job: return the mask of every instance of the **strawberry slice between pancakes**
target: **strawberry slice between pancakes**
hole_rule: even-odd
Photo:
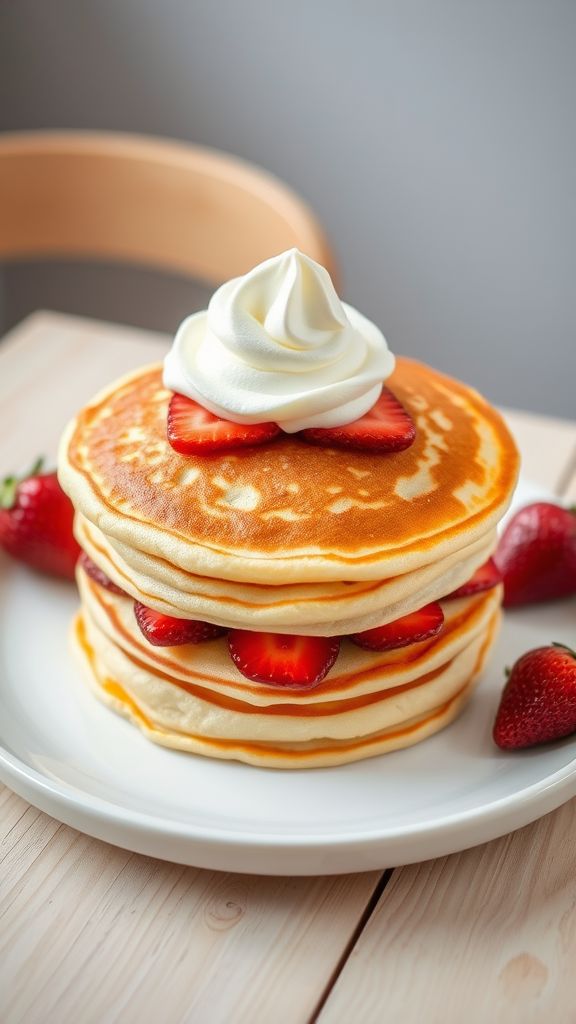
[[[166,615],[139,602],[134,602],[134,611],[137,623],[145,638],[154,646],[178,646],[186,644],[195,644],[221,636],[226,632],[224,628],[211,623],[198,620],[188,620]]]
[[[384,388],[376,404],[362,417],[345,425],[328,428],[306,428],[300,433],[301,437],[312,444],[327,447],[339,447],[385,453],[401,452],[411,446],[415,439],[416,429],[413,420],[396,397],[388,388]]]
[[[127,596],[125,592],[110,579],[96,563],[82,550],[78,563],[87,575],[98,584],[110,592],[120,595]]]
[[[416,611],[386,624],[350,636],[349,639],[358,646],[366,649],[380,652],[403,647],[429,639],[437,635],[443,627],[444,619],[442,608],[438,602],[433,602]]]
[[[257,632],[242,630],[231,630],[228,639],[229,648],[232,659],[239,671],[250,680],[270,685],[296,689],[311,689],[322,681],[336,660],[340,647],[339,637],[323,637]]]
[[[502,582],[502,575],[493,559],[491,558],[479,568],[468,581],[447,596],[445,600],[456,598],[460,598],[474,595],[493,588]]]
[[[174,450],[183,455],[209,455],[213,452],[218,452],[246,446],[259,445],[271,440],[281,432],[277,424],[270,422],[251,424],[238,424],[219,418],[191,399],[179,394],[174,394],[169,404],[167,426],[168,441]]]

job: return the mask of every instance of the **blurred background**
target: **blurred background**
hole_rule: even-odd
[[[576,4],[568,0],[396,0],[242,0],[101,0],[87,5],[70,0],[0,0],[0,131],[41,128],[115,129],[173,137],[229,151],[275,173],[309,202],[324,225],[342,267],[343,297],[380,324],[394,352],[417,356],[473,384],[497,403],[561,416],[576,417],[576,119]],[[35,308],[58,309],[173,331],[185,314],[204,305],[209,291],[181,278],[128,268],[32,264],[3,267],[0,277],[1,333]]]

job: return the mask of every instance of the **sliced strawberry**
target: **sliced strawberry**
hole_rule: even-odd
[[[238,424],[217,417],[194,401],[180,394],[174,394],[170,402],[168,413],[168,439],[171,446],[182,455],[207,454],[252,445],[259,445],[271,440],[281,432],[277,424],[270,422],[254,424]]]
[[[345,425],[329,428],[309,428],[302,431],[301,436],[310,443],[326,447],[341,447],[368,450],[374,452],[399,452],[409,447],[415,439],[416,429],[413,420],[392,392],[385,387],[378,401],[369,412],[359,419]]]
[[[338,637],[322,637],[256,632],[244,630],[230,630],[228,641],[231,656],[239,671],[248,678],[257,682],[295,689],[311,689],[323,679],[333,665],[339,653],[340,641]]]
[[[109,591],[116,594],[126,596],[124,591],[113,582],[92,560],[83,550],[78,561],[85,573],[98,584]]]
[[[482,565],[467,582],[448,595],[445,599],[459,598],[476,594],[492,588],[496,586],[502,582],[502,575],[491,557],[487,562]]]
[[[442,628],[444,620],[442,609],[438,602],[433,602],[416,611],[389,623],[349,636],[350,640],[359,646],[368,650],[383,651],[399,648],[423,641],[437,635]]]
[[[188,620],[166,615],[135,601],[134,608],[136,620],[145,638],[154,646],[177,646],[187,644],[194,644],[215,638],[225,633],[225,629],[214,624],[196,620]]]

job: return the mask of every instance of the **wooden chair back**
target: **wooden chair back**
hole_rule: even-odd
[[[0,135],[0,261],[49,258],[121,261],[178,273],[215,284],[244,272],[262,260],[295,245],[335,274],[334,258],[314,213],[284,184],[269,174],[229,155],[180,142],[115,133],[45,131]]]

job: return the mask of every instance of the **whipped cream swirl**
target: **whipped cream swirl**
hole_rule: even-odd
[[[395,361],[380,330],[355,309],[339,300],[327,270],[295,248],[260,264],[244,276],[230,280],[215,291],[207,310],[192,315],[182,322],[164,364],[164,386],[189,397],[219,417],[238,423],[276,422],[288,434],[310,427],[332,427],[352,422],[366,413],[378,401],[384,380],[393,372]]]

